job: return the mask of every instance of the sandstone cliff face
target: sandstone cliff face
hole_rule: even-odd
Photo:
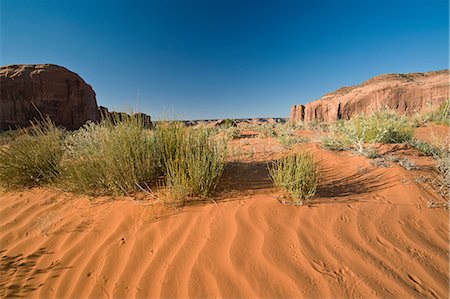
[[[5,130],[19,126],[29,126],[30,120],[41,119],[39,112],[44,116],[48,116],[57,124],[65,127],[70,130],[80,128],[87,120],[96,121],[100,120],[100,114],[98,109],[94,90],[80,76],[60,66],[48,64],[39,64],[37,65],[12,65],[0,67],[0,130]]]
[[[99,110],[101,117],[109,119],[111,119],[113,122],[120,121],[129,117],[130,117],[130,114],[123,112],[109,111],[109,109],[103,106],[99,106]],[[149,129],[153,128],[153,125],[150,116],[144,113],[135,113],[131,116],[140,118],[142,122],[144,127]]]
[[[315,120],[329,122],[341,119],[348,119],[355,115],[362,113],[370,113],[382,108],[386,108],[394,110],[401,114],[411,115],[417,112],[436,108],[449,97],[449,82],[450,78],[448,70],[423,73],[397,74],[388,74],[375,77],[359,85],[341,88],[324,96],[318,100],[304,105],[296,105],[292,107],[291,114],[291,120],[295,122],[306,121],[306,122]]]

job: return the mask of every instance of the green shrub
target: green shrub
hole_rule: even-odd
[[[223,141],[215,139],[213,134],[207,130],[198,128],[184,128],[182,129],[176,128],[165,132],[171,132],[172,136],[172,141],[166,147],[165,161],[166,173],[166,183],[172,195],[177,200],[184,200],[188,197],[205,197],[211,194],[221,177],[224,169],[226,158],[226,145]],[[177,146],[172,145],[177,144]]]
[[[21,129],[21,134],[7,145],[0,147],[0,186],[7,190],[25,187],[30,187],[43,185],[54,181],[60,175],[60,163],[63,152],[63,131],[55,127],[56,126],[48,119],[44,121],[35,123],[29,128],[25,129]]]
[[[437,161],[436,168],[440,175],[439,182],[438,181],[439,186],[439,190],[438,190],[446,199],[447,197],[447,208],[450,208],[450,151],[446,151],[441,153],[441,155],[435,157]]]
[[[226,128],[224,129],[229,128],[236,126],[235,125],[235,123],[233,119],[226,119],[222,122],[224,123],[219,126],[223,128]]]
[[[274,183],[275,186],[288,193],[291,197],[292,203],[299,205],[303,205],[304,201],[313,197],[316,192],[318,177],[318,168],[313,154],[306,152],[300,152],[302,153],[293,154],[272,163],[268,168],[269,174]]]
[[[412,138],[409,142],[409,144],[428,156],[438,156],[442,155],[443,149],[440,148],[427,142],[419,140],[415,138]]]
[[[334,124],[331,129],[335,136],[340,136],[340,141],[343,145],[353,147],[359,154],[369,156],[368,149],[372,148],[374,143],[401,143],[411,141],[413,134],[413,126],[407,118],[400,116],[393,112],[387,111],[379,111],[370,115],[360,114],[347,121]],[[325,140],[331,147],[333,145],[331,140]],[[339,144],[335,142],[337,147],[339,147]]]
[[[306,137],[291,136],[287,136],[283,135],[282,136],[278,136],[278,140],[283,147],[284,148],[288,149],[292,147],[292,146],[296,144],[303,143],[310,141],[310,139]]]
[[[341,124],[338,129],[350,143],[361,141],[367,143],[400,143],[408,141],[413,137],[413,127],[407,118],[399,116],[396,113],[387,111],[380,111],[369,115],[360,114]]]
[[[323,148],[334,151],[339,151],[348,150],[349,146],[345,144],[343,140],[339,136],[333,135],[327,135],[321,138],[321,144]]]
[[[435,111],[431,113],[431,115],[430,120],[435,122],[439,124],[443,124],[449,126],[450,126],[450,99],[448,99],[443,103],[441,104],[439,108]]]
[[[417,127],[421,126],[429,122],[436,122],[434,123],[450,126],[450,99],[448,99],[442,103],[436,110],[432,111],[424,112],[416,114],[413,119],[414,122]]]
[[[99,193],[123,195],[146,186],[146,184],[154,179],[158,171],[160,159],[155,136],[144,128],[143,118],[139,117],[123,117],[119,119],[105,119],[99,124],[88,123],[82,128],[68,136],[66,140],[66,153],[63,160],[63,173],[62,184],[73,191],[80,191],[86,193]]]
[[[272,124],[267,123],[263,123],[256,127],[256,131],[260,132],[259,133],[259,136],[262,138],[276,137],[277,135],[276,126]]]

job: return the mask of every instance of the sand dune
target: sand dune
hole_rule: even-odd
[[[443,198],[426,186],[415,183],[414,173],[395,165],[389,168],[374,167],[367,158],[321,150],[315,143],[305,145],[317,154],[322,174],[318,195],[311,206],[296,207],[281,204],[265,173],[264,162],[237,163],[227,173],[215,204],[210,201],[194,204],[178,210],[142,205],[125,198],[113,200],[107,198],[91,199],[48,189],[36,189],[0,195],[0,248],[2,257],[0,287],[0,297],[97,298],[116,297],[171,298],[237,298],[342,298],[346,297],[365,298],[385,297],[408,298],[412,297],[447,298],[449,291],[449,234],[448,211],[441,208],[427,208],[427,201],[442,202]]]

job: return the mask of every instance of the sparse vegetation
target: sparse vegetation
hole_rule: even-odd
[[[411,140],[413,135],[413,127],[407,118],[399,116],[393,112],[385,111],[379,111],[370,115],[361,114],[347,121],[334,124],[331,128],[332,134],[322,139],[322,145],[326,148],[333,150],[341,150],[349,148],[353,148],[358,154],[367,156],[373,158],[377,156],[375,151],[373,145],[377,143],[403,143]]]
[[[340,151],[347,150],[350,148],[349,147],[345,145],[343,140],[338,135],[334,134],[330,134],[325,136],[321,138],[321,143],[324,148],[329,150],[336,151]]]
[[[268,168],[270,177],[273,181],[275,186],[286,192],[290,195],[291,202],[296,205],[302,205],[309,199],[315,195],[318,181],[318,170],[315,158],[312,153],[304,152],[292,154],[282,159],[275,161]]]
[[[409,171],[413,170],[417,168],[414,162],[411,160],[407,158],[403,157],[403,158],[398,159],[398,164],[404,168],[405,169]]]
[[[52,182],[57,178],[60,173],[60,161],[64,152],[63,143],[63,131],[55,127],[51,121],[48,119],[44,121],[33,123],[31,127],[26,129],[22,129],[19,136],[12,141],[6,146],[0,147],[0,187],[8,190],[23,187],[30,187],[44,185]]]
[[[165,160],[165,164],[167,185],[171,193],[176,200],[184,200],[188,197],[207,197],[215,188],[222,175],[225,164],[226,154],[226,146],[224,142],[220,140],[216,140],[212,134],[206,130],[202,129],[185,128],[176,132],[176,146],[174,151],[166,151]]]
[[[450,126],[450,99],[448,99],[442,103],[439,107],[439,108],[433,111],[423,112],[425,113],[419,113],[415,116],[413,120],[416,126],[421,126],[429,122],[433,122],[437,124],[441,124],[445,125]]]
[[[122,117],[121,120],[104,119],[100,124],[88,123],[82,128],[68,136],[65,143],[66,149],[62,165],[63,170],[61,184],[70,190],[86,193],[107,193],[123,195],[144,187],[156,177],[160,164],[160,154],[157,149],[157,143],[155,135],[144,129],[144,125],[141,117]]]

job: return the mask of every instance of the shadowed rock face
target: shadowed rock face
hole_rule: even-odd
[[[359,85],[341,88],[331,93],[327,94],[320,99],[305,105],[296,105],[292,107],[291,114],[291,120],[296,122],[303,121],[311,121],[315,120],[329,122],[341,119],[348,119],[355,115],[362,113],[369,113],[377,110],[381,108],[386,108],[394,110],[401,114],[413,115],[414,113],[437,108],[442,103],[449,98],[449,82],[450,78],[448,70],[423,73],[397,74],[389,74],[377,76]]]
[[[123,112],[109,111],[109,109],[103,106],[99,106],[99,110],[101,117],[106,118],[112,120],[115,124],[117,121],[121,121],[131,116],[140,118],[144,127],[149,129],[153,128],[153,123],[152,123],[150,115],[148,115],[144,113],[137,113],[131,114]]]
[[[80,76],[60,66],[49,64],[40,64],[36,65],[12,65],[0,67],[0,130],[5,130],[19,126],[28,126],[31,120],[41,119],[39,112],[44,116],[48,116],[58,125],[63,126],[70,130],[80,128],[87,120],[99,121],[100,115],[97,105],[95,94],[91,86],[86,83]]]

